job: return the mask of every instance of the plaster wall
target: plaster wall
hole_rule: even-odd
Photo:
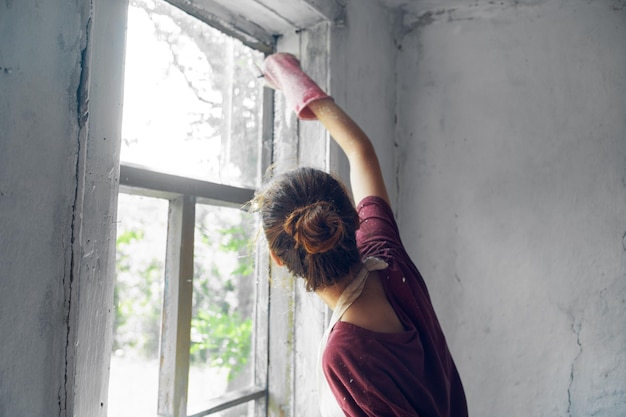
[[[77,95],[80,73],[81,46],[79,40],[81,28],[86,21],[82,8],[59,1],[42,3],[36,9],[34,2],[3,2],[0,6],[0,37],[2,44],[0,55],[0,198],[0,276],[2,288],[0,298],[0,415],[48,415],[53,409],[58,414],[65,405],[65,347],[68,337],[66,295],[71,266],[72,210],[75,201],[78,136]]]
[[[397,63],[397,164],[399,188],[398,220],[405,244],[424,276],[466,388],[471,416],[626,416],[626,51],[626,4],[622,1],[574,1],[478,2],[462,7],[428,10],[405,17]]]
[[[0,3],[0,351],[0,416],[106,416],[106,386],[110,345],[113,253],[121,106],[121,82],[126,6],[124,0],[88,1],[8,1]],[[90,122],[90,111],[99,116]]]

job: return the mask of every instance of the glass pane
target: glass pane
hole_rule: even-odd
[[[118,417],[141,417],[156,416],[158,385],[159,362],[158,358],[164,276],[164,264],[167,228],[168,201],[152,198],[123,194],[119,194],[116,254],[116,267],[117,273],[114,291],[115,314],[114,321],[114,334],[110,373],[108,415]]]
[[[262,62],[263,54],[218,31],[163,1],[147,0],[133,0],[129,6],[121,160],[145,166],[156,170],[230,185],[252,187],[258,185],[262,111],[262,83],[258,78],[254,64]]]
[[[191,351],[188,404],[188,415],[205,410],[212,399],[229,391],[250,386],[253,382],[254,359],[253,338],[256,282],[254,278],[254,249],[252,238],[256,229],[255,216],[241,210],[197,204],[196,211],[193,311],[191,335]]]

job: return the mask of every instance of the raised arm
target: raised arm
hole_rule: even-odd
[[[325,127],[331,136],[337,143],[347,156],[350,166],[350,181],[354,200],[357,203],[365,197],[370,195],[379,196],[389,203],[389,199],[376,153],[374,148],[369,138],[355,122],[330,98],[324,98],[310,103],[308,107]]]
[[[354,201],[358,204],[364,197],[371,195],[379,196],[389,203],[389,198],[383,179],[378,159],[371,141],[358,125],[306,74],[302,70],[298,61],[293,55],[281,53],[272,55],[265,59],[263,71],[266,81],[271,87],[281,90],[285,95],[287,101],[301,119],[317,119],[323,124],[330,134],[347,156],[350,166],[350,179]]]

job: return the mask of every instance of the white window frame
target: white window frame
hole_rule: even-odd
[[[120,166],[120,193],[145,196],[169,200],[165,266],[165,280],[159,354],[159,375],[158,414],[162,416],[183,417],[199,417],[209,415],[246,402],[255,400],[258,415],[265,415],[264,406],[267,394],[268,328],[268,308],[255,308],[254,329],[254,384],[238,391],[231,391],[215,399],[207,409],[192,415],[187,416],[187,387],[189,372],[191,314],[193,279],[195,213],[196,203],[209,203],[215,206],[242,208],[254,195],[254,189],[240,188],[157,172],[123,163]],[[257,278],[257,286],[255,306],[267,306],[269,281]],[[257,251],[255,273],[258,277],[266,275],[267,262],[261,254],[265,251]]]
[[[89,98],[84,107],[91,116],[81,130],[77,180],[80,203],[76,208],[77,223],[72,251],[76,263],[66,291],[69,314],[67,341],[65,355],[65,388],[60,400],[66,406],[65,415],[106,417],[108,405],[107,398],[112,339],[116,220],[123,77],[125,40],[128,0],[92,0],[89,6],[85,5],[84,30],[80,38],[84,45],[80,69],[85,82],[79,90],[82,98]],[[261,3],[250,0],[202,0],[202,9],[196,13],[191,9],[200,7],[191,0],[165,0],[253,48],[268,53],[276,50],[295,52],[302,50],[301,58],[307,58],[306,47],[301,43],[309,31],[298,31],[323,21],[327,27],[321,39],[319,29],[310,33],[325,45],[334,37],[330,26],[344,21],[345,5],[335,0],[300,0],[293,2],[278,0],[265,0]],[[275,317],[269,322],[270,341],[255,340],[257,344],[269,344],[269,398],[261,416],[293,416],[297,408],[300,416],[317,416],[315,397],[311,395],[315,382],[309,376],[310,368],[295,365],[295,356],[313,357],[316,329],[322,331],[321,319],[307,325],[306,339],[294,336],[294,310],[298,293],[294,290],[270,287],[271,304],[267,307]],[[297,121],[280,107],[277,113],[277,139],[273,142],[264,139],[263,162],[270,161],[277,166],[291,166],[298,158],[299,148],[292,138],[298,137]],[[260,282],[268,282],[269,272],[267,249],[263,247],[257,267],[261,271]],[[274,115],[267,111],[263,137],[270,138]],[[278,282],[282,273],[272,270],[272,280]],[[249,8],[241,13],[230,10],[231,6]]]
[[[200,417],[210,415],[251,401],[255,402],[255,416],[265,416],[267,412],[268,385],[269,303],[268,257],[266,251],[257,246],[255,263],[256,293],[253,340],[254,376],[253,384],[243,389],[227,392],[223,396],[213,399],[207,409],[191,415],[187,415],[187,399],[190,353],[190,332],[192,315],[195,209],[197,203],[242,209],[254,196],[255,189],[230,186],[181,176],[162,173],[136,165],[120,162],[120,193],[145,196],[169,200],[168,223],[165,264],[165,279],[159,353],[159,372],[158,415],[166,417]],[[268,37],[260,41],[211,19],[209,15],[186,1],[164,0],[209,25],[242,42],[247,46],[265,53],[271,53],[273,48]],[[273,126],[273,92],[264,88],[262,102],[261,137],[258,150],[260,159],[258,179],[272,161]]]

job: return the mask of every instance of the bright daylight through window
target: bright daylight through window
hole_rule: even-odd
[[[240,208],[252,196],[266,162],[261,151],[264,137],[263,114],[270,114],[261,82],[257,79],[254,64],[262,61],[263,55],[166,2],[151,0],[132,0],[129,5],[117,242],[114,337],[109,384],[108,414],[112,417],[172,415],[177,417],[210,415],[225,416],[258,416],[263,408],[266,389],[267,355],[267,279],[257,279],[259,268],[254,238],[258,226],[256,216]]]

